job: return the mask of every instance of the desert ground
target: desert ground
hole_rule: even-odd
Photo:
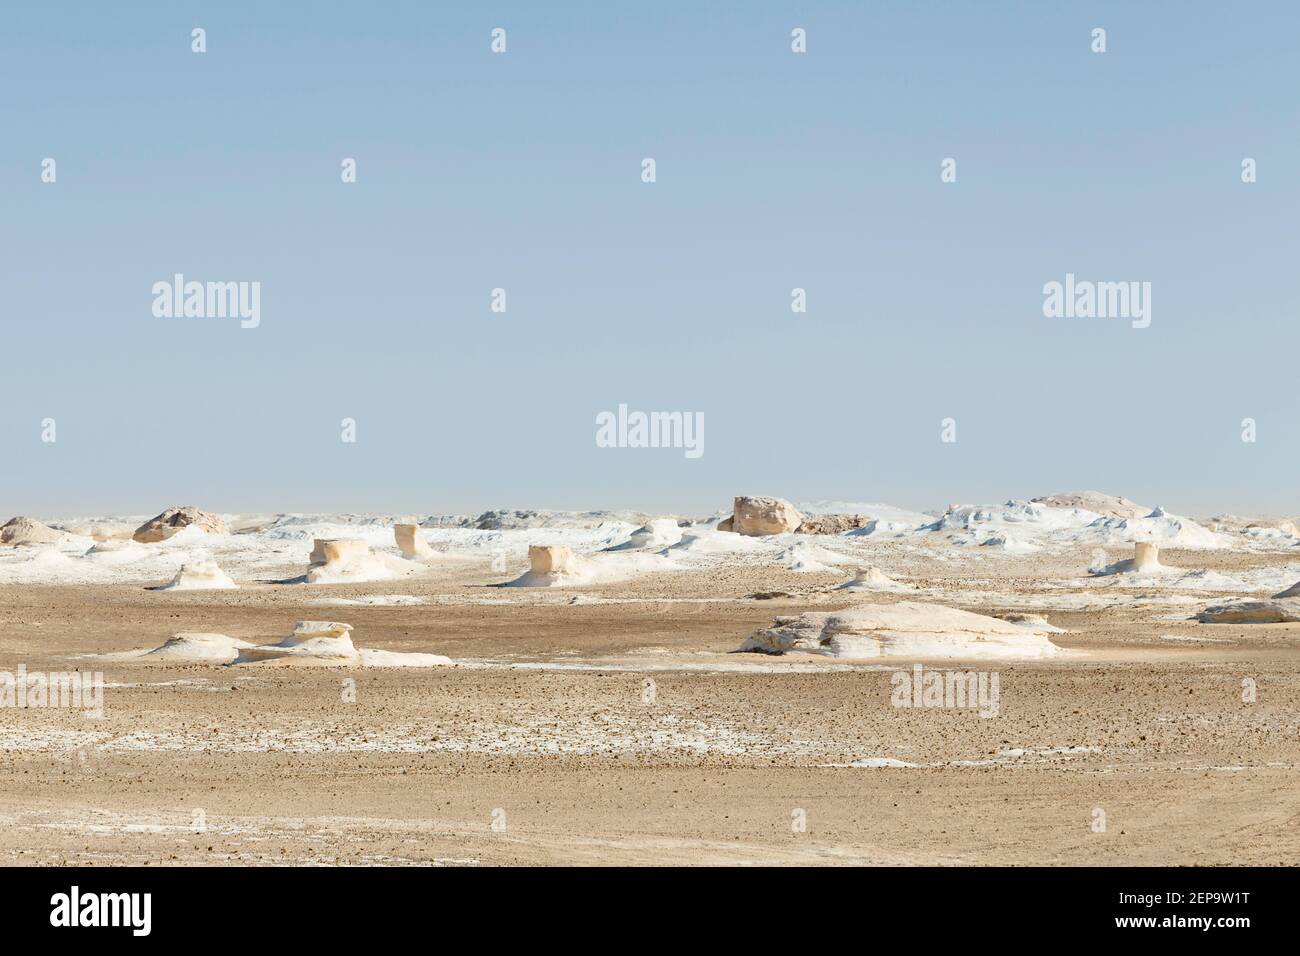
[[[952,509],[856,535],[757,535],[760,550],[733,550],[743,535],[716,530],[718,518],[686,525],[688,543],[616,551],[643,519],[575,516],[532,527],[462,530],[431,520],[419,529],[436,558],[366,580],[301,581],[312,541],[344,524],[363,529],[378,554],[391,542],[392,518],[259,520],[220,539],[141,543],[141,561],[91,570],[86,545],[123,535],[69,522],[59,541],[0,552],[0,672],[103,672],[103,717],[64,707],[0,707],[0,863],[12,865],[731,865],[1286,864],[1300,852],[1300,623],[1202,623],[1206,607],[1263,598],[1300,579],[1300,544],[1285,521],[1262,532],[1182,519],[1159,552],[1162,574],[1103,573],[1097,560],[1131,558],[1139,524],[1087,511],[1068,521],[1051,510],[1028,536],[1005,535],[1006,510],[946,523]],[[909,655],[859,659],[827,653],[737,653],[743,642],[781,617],[907,601],[1000,616],[1040,614],[1059,653],[1043,658],[921,660],[931,668],[997,671],[1001,695],[996,717],[959,707],[896,707],[891,677],[914,667]],[[441,666],[363,666],[288,659],[243,663],[137,656],[181,633],[210,632],[258,645],[282,640],[301,621],[347,622],[355,647],[445,656]],[[615,572],[533,581],[527,543],[567,540],[580,562],[624,561]],[[215,558],[238,588],[160,590],[180,564]],[[898,589],[840,589],[864,566],[880,569]]]

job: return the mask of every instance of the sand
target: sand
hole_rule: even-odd
[[[105,715],[99,721],[63,708],[0,708],[0,769],[15,784],[0,794],[0,862],[11,864],[717,864],[1263,864],[1292,862],[1300,848],[1300,623],[1199,623],[1205,608],[1257,597],[1232,581],[1276,592],[1300,578],[1290,548],[1230,532],[1231,548],[1162,549],[1161,562],[1229,588],[1166,589],[1164,579],[1089,578],[1092,542],[1059,542],[1054,519],[1031,555],[957,543],[933,532],[818,536],[808,544],[852,559],[822,571],[795,571],[779,557],[796,543],[685,527],[683,542],[664,549],[672,566],[633,563],[619,579],[570,587],[496,588],[526,571],[530,529],[422,528],[422,535],[461,558],[390,583],[285,584],[306,565],[313,537],[362,537],[396,560],[392,517],[263,521],[264,530],[201,543],[138,545],[156,558],[102,567],[73,549],[36,568],[27,555],[0,556],[0,568],[22,568],[17,583],[0,576],[0,669],[103,671]],[[733,653],[747,637],[783,618],[905,601],[984,615],[1044,635],[1066,653],[1046,659],[959,660],[932,665],[1000,675],[1000,708],[991,720],[960,708],[899,708],[891,703],[891,677],[911,661]],[[363,660],[313,667],[226,663],[252,645],[282,644],[295,622],[338,616],[352,625],[353,650],[445,657],[455,665],[403,667]],[[597,519],[580,527],[548,526],[544,535],[587,558],[632,559],[638,552],[601,555],[647,522]],[[182,555],[216,560],[240,582],[239,590],[150,591]],[[837,589],[858,566],[909,586],[906,592]],[[1106,810],[1107,832],[1091,831],[1094,808]],[[717,539],[746,542],[744,549],[702,546]],[[806,831],[791,830],[794,811],[804,810]]]

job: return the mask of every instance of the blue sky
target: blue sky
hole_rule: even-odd
[[[0,505],[8,513],[153,512],[182,501],[217,510],[473,511],[504,506],[710,511],[742,493],[889,502],[919,509],[1093,487],[1182,511],[1298,511],[1295,379],[1300,141],[1300,14],[1294,4],[799,3],[795,4],[156,3],[23,5],[0,13],[0,183],[3,304]],[[228,319],[155,319],[150,286],[178,272],[195,279],[260,281],[262,325],[246,331]],[[1065,277],[1152,282],[1152,323],[1043,317],[1042,285]],[[595,446],[595,416],[619,407],[704,413],[705,454]],[[807,29],[808,53],[790,52],[791,28]],[[791,288],[807,289],[808,313],[790,312]],[[357,158],[358,183],[340,182],[342,158]],[[508,313],[489,311],[492,288],[507,289]],[[507,29],[507,53],[489,52],[492,28]],[[1242,158],[1257,159],[1258,183],[1241,183]],[[657,183],[640,182],[642,157],[656,158]],[[1107,53],[1090,52],[1092,28],[1107,29]],[[191,28],[206,29],[208,52],[191,53]],[[944,157],[957,159],[957,183],[939,182]],[[939,441],[943,418],[957,419],[957,443]],[[57,160],[57,183],[39,181],[44,157]],[[357,443],[340,441],[342,418],[357,420]],[[1258,441],[1241,442],[1242,418],[1257,420]],[[42,443],[40,421],[57,420],[57,442]]]

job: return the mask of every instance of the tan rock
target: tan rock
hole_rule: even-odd
[[[865,527],[872,519],[866,516],[853,514],[824,514],[805,517],[800,525],[795,529],[795,533],[804,534],[837,534]]]
[[[574,563],[574,555],[568,546],[556,546],[530,545],[528,552],[531,572],[538,574],[543,574],[570,570]]]
[[[28,517],[19,516],[12,519],[0,528],[0,544],[14,546],[19,546],[60,543],[68,538],[67,534]]]
[[[716,526],[716,531],[733,532],[733,517],[729,516],[719,522]]]
[[[755,536],[794,532],[803,522],[805,517],[789,502],[780,498],[760,496],[739,496],[734,499],[732,530],[742,535]]]
[[[1159,560],[1159,548],[1157,544],[1150,542],[1135,542],[1134,572],[1143,573],[1154,571],[1161,567]]]
[[[346,538],[330,539],[319,539],[314,539],[314,545],[310,557],[310,564],[314,566],[347,560],[356,557],[366,556],[370,554],[369,544],[363,539]]]
[[[133,539],[141,543],[157,543],[169,538],[186,527],[193,525],[211,534],[227,535],[229,531],[223,519],[218,515],[201,510],[196,507],[187,505],[170,508],[139,527],[134,533]]]
[[[419,526],[414,524],[396,524],[394,528],[395,540],[403,556],[409,559],[420,559],[432,557],[436,553],[419,535]]]
[[[1259,623],[1284,623],[1300,621],[1300,598],[1289,597],[1275,599],[1267,601],[1240,599],[1209,607],[1198,615],[1198,620],[1203,623],[1221,623],[1236,624]]]

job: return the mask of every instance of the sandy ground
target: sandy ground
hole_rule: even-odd
[[[1300,843],[1300,625],[1201,625],[1187,604],[1148,602],[1135,592],[1113,607],[1044,611],[1074,655],[1048,662],[961,665],[999,671],[1000,714],[986,720],[970,710],[892,707],[890,675],[898,667],[728,653],[773,616],[864,601],[828,590],[844,577],[745,567],[662,575],[580,591],[485,588],[503,577],[472,566],[400,582],[329,587],[254,585],[228,592],[152,592],[137,586],[0,587],[0,670],[103,670],[107,684],[103,719],[57,709],[0,709],[0,864],[1274,864],[1294,862]],[[147,665],[85,656],[159,645],[177,631],[214,631],[259,642],[284,637],[300,619],[348,621],[358,646],[444,654],[464,664],[424,670]],[[1012,609],[1000,595],[1055,599],[1040,580],[1087,563],[1083,552],[1066,558],[1010,560],[972,574],[933,565],[928,583],[962,596],[948,603],[988,614]],[[1170,563],[1230,570],[1266,562],[1260,555],[1170,553]],[[404,607],[320,606],[309,601],[379,594],[419,595],[429,603]],[[1242,680],[1254,680],[1258,699],[1243,702]],[[873,759],[911,766],[846,766]],[[774,591],[789,595],[759,601],[746,595]]]

